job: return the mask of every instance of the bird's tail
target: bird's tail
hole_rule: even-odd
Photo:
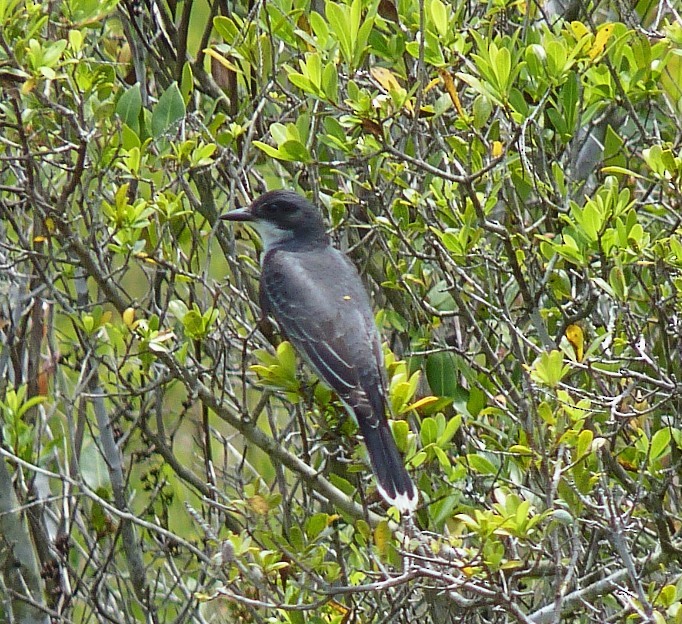
[[[377,481],[378,488],[384,499],[399,509],[403,513],[411,513],[416,508],[418,501],[418,493],[406,470],[400,453],[397,447],[388,423],[383,415],[378,419],[371,414],[357,413],[362,410],[356,408],[355,413],[369,456],[371,465]]]

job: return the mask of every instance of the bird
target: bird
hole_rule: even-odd
[[[383,352],[369,297],[356,268],[347,256],[331,244],[320,209],[298,193],[288,190],[272,190],[261,195],[248,206],[231,210],[220,217],[224,220],[245,223],[255,228],[263,243],[260,283],[260,305],[263,316],[274,316],[282,333],[322,381],[336,393],[348,413],[356,422],[363,437],[379,492],[386,501],[404,514],[411,514],[418,504],[418,493],[406,469],[387,420],[388,407]]]

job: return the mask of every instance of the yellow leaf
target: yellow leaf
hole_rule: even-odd
[[[241,73],[239,67],[229,60],[221,55],[217,52],[211,48],[207,48],[203,50],[207,56],[211,57],[217,61],[226,68],[236,73]]]
[[[433,78],[424,88],[424,93],[427,93],[438,84],[441,82],[441,78]]]
[[[401,91],[402,88],[395,76],[391,71],[386,68],[375,66],[370,69],[370,72],[373,78],[388,92],[395,91]]]
[[[384,520],[379,523],[374,531],[374,542],[382,559],[385,559],[387,555],[391,536],[391,531],[387,521]]]
[[[48,217],[44,220],[44,224],[46,228],[50,234],[54,233],[56,230],[56,226],[53,218],[52,217]]]
[[[214,596],[210,594],[200,592],[196,592],[192,595],[197,599],[198,602],[206,602],[214,599],[215,596]]]
[[[267,500],[261,495],[256,495],[249,498],[248,501],[250,508],[256,513],[260,515],[266,515],[269,511],[269,506]]]
[[[38,235],[33,238],[33,242],[36,243],[42,243],[46,241],[47,239],[46,237],[41,235]]]
[[[439,400],[436,396],[428,396],[422,398],[406,407],[401,412],[406,412],[410,410],[417,410],[426,406],[433,404]]]
[[[500,569],[505,570],[511,570],[523,567],[523,562],[518,560],[511,560],[501,564]]]
[[[27,95],[35,88],[36,84],[36,79],[34,78],[30,78],[30,79],[25,81],[22,85],[21,90],[22,95]]]
[[[460,116],[464,117],[465,115],[459,99],[454,80],[451,73],[446,70],[441,68],[439,70],[439,74],[442,80],[447,93]]]
[[[495,159],[496,158],[502,155],[504,148],[503,143],[500,141],[494,141],[493,144],[492,151],[492,155]]]
[[[326,604],[331,607],[331,608],[342,615],[346,615],[349,611],[349,609],[343,605],[339,603],[334,600],[332,600]]]
[[[384,89],[390,93],[405,94],[405,89],[400,84],[394,74],[389,69],[382,67],[376,66],[369,69],[372,76]],[[412,103],[407,99],[404,104],[405,109],[413,113],[413,108]]]
[[[135,321],[135,311],[133,307],[129,307],[122,313],[122,318],[124,323],[127,327],[132,328]]]
[[[578,362],[582,361],[584,354],[584,334],[582,328],[575,324],[571,324],[566,329],[565,336],[573,348]]]
[[[150,255],[145,252],[137,252],[135,255],[136,258],[142,260],[147,263],[152,264],[157,264],[155,260]]]
[[[581,22],[577,21],[573,21],[571,24],[571,29],[577,41],[579,41],[586,35],[590,34],[590,32],[586,26]]]
[[[590,59],[594,60],[598,56],[604,51],[605,47],[613,32],[614,28],[614,24],[606,24],[597,33],[593,44],[589,52]]]

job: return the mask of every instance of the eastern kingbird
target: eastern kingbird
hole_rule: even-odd
[[[387,401],[382,349],[369,300],[356,269],[347,256],[332,246],[319,209],[293,191],[277,190],[263,194],[248,207],[236,209],[222,216],[226,220],[247,222],[260,234],[264,247],[260,285],[260,303],[264,315],[272,313],[285,335],[320,378],[336,392],[348,412],[358,424],[366,445],[379,490],[386,500],[403,512],[411,513],[417,505],[418,493],[405,468],[387,421]]]

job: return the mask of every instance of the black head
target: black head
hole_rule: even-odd
[[[302,243],[314,243],[326,241],[325,226],[319,209],[303,197],[291,191],[285,190],[274,190],[266,193],[254,200],[250,206],[232,211],[220,217],[225,220],[248,222],[260,233],[266,248],[273,244],[281,243],[292,239]]]

